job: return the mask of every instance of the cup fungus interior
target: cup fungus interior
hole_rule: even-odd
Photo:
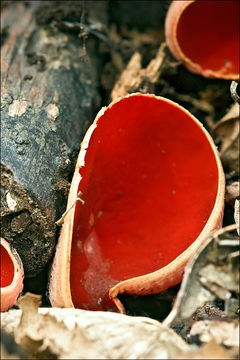
[[[183,53],[193,62],[200,65],[204,69],[210,69],[216,72],[239,74],[239,1],[211,1],[195,1],[185,8],[179,19],[177,30],[177,41]]]
[[[204,227],[214,207],[218,188],[218,169],[214,152],[200,124],[186,111],[170,101],[150,96],[133,95],[111,105],[97,121],[97,125],[90,138],[83,165],[79,170],[81,178],[78,188],[85,203],[77,202],[75,209],[71,254],[70,283],[72,298],[75,307],[94,310],[106,309],[104,302],[110,288],[120,281],[155,271],[171,262],[192,244]]]
[[[14,265],[10,256],[9,255],[9,254],[3,245],[1,243],[1,288],[9,286],[12,282],[14,277]]]

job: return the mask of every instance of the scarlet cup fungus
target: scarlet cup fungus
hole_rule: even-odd
[[[172,1],[166,17],[165,28],[166,41],[171,51],[176,58],[183,61],[183,63],[190,71],[212,78],[235,79],[239,79],[239,1],[231,0],[226,1],[198,0],[186,0],[184,1]]]
[[[15,249],[12,249],[7,241],[1,238],[1,312],[3,312],[14,305],[17,299],[23,288],[23,282],[24,274],[22,262],[20,258]]]
[[[167,99],[151,95],[133,94],[117,100],[101,110],[87,132],[82,143],[68,198],[68,210],[61,232],[51,272],[50,287],[50,299],[53,306],[73,307],[95,310],[117,309],[124,314],[124,308],[117,296],[121,293],[145,295],[160,292],[180,282],[182,278],[184,267],[192,254],[213,229],[221,227],[224,201],[224,175],[218,153],[211,137],[196,118],[181,106]],[[81,193],[81,201],[74,202]]]

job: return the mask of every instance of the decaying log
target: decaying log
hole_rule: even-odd
[[[1,137],[1,179],[2,183],[1,194],[2,236],[16,248],[22,259],[26,276],[31,277],[42,271],[53,255],[58,229],[55,222],[65,210],[66,200],[75,159],[83,136],[100,105],[100,98],[98,93],[100,66],[100,60],[95,56],[99,42],[94,36],[83,39],[75,32],[61,28],[61,19],[80,23],[83,19],[82,1],[49,2],[16,2],[2,9],[2,31],[5,35],[1,50],[1,78],[2,82],[1,101],[2,120]],[[91,10],[93,16],[106,14],[104,7],[106,2],[86,2],[84,12],[91,21]],[[81,58],[84,40],[85,41],[87,61]]]

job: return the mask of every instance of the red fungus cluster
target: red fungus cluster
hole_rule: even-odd
[[[162,291],[180,282],[185,265],[196,249],[211,231],[221,226],[224,200],[224,174],[216,148],[210,136],[198,121],[186,110],[172,101],[152,95],[131,94],[114,102],[100,112],[84,138],[78,159],[68,199],[68,212],[65,218],[51,271],[50,290],[50,299],[53,306],[72,306],[93,310],[117,309],[124,313],[123,306],[118,298],[119,294],[124,293],[145,295]],[[166,41],[174,56],[181,61],[191,71],[212,78],[239,79],[239,1],[190,0],[186,1],[173,1],[168,11],[165,25]],[[23,287],[23,266],[20,258],[5,240],[1,238],[1,312],[14,305]],[[81,200],[74,203],[81,193]]]
[[[133,94],[113,103],[98,115],[94,123],[88,131],[82,145],[70,192],[71,201],[81,192],[82,202],[78,201],[65,219],[57,250],[53,267],[50,293],[53,304],[59,306],[69,305],[92,310],[103,310],[114,308],[111,298],[120,311],[125,311],[117,298],[118,293],[124,292],[144,295],[161,291],[181,281],[184,266],[197,245],[201,242],[209,231],[221,225],[224,194],[224,179],[222,167],[213,141],[197,120],[183,108],[169,100],[149,95]],[[63,279],[60,273],[62,266],[67,272]],[[60,294],[64,288],[65,296],[65,300]]]

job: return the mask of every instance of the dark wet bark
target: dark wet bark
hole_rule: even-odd
[[[100,58],[95,56],[99,41],[91,35],[84,41],[75,29],[71,30],[62,22],[80,22],[84,17],[93,21],[98,15],[103,22],[106,14],[103,3],[99,6],[99,2],[85,3],[84,13],[82,2],[16,2],[2,8],[2,42],[1,54],[2,58],[1,73],[2,92],[1,97],[1,175],[2,181],[1,194],[2,236],[16,248],[22,258],[26,276],[31,277],[42,271],[53,255],[58,231],[55,222],[65,210],[69,184],[80,144],[84,134],[100,106],[99,86]],[[85,54],[83,44],[87,45]]]

